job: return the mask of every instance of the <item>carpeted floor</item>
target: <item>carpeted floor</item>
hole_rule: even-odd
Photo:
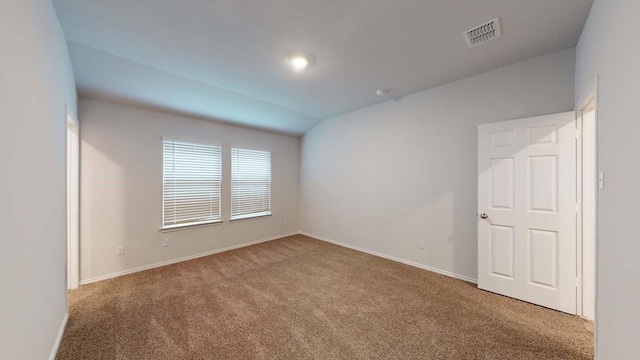
[[[393,359],[593,359],[593,337],[579,318],[479,290],[472,284],[298,235],[84,286],[70,293],[70,317],[57,359]]]

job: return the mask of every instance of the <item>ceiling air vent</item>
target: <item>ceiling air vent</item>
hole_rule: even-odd
[[[485,23],[468,30],[463,33],[468,46],[471,48],[489,41],[502,35],[500,27],[499,18],[495,18]]]

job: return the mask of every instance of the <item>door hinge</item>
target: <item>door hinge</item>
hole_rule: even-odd
[[[576,128],[575,131],[575,139],[580,139],[580,129]]]
[[[580,279],[578,278],[576,278],[575,287],[578,288],[579,288],[581,283],[580,284]]]
[[[576,203],[575,207],[575,211],[576,213],[580,213],[581,209],[581,205],[580,203]]]

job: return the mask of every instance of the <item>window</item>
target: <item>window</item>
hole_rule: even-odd
[[[175,228],[184,226],[214,223],[221,221],[221,147],[163,140],[163,212],[162,225],[163,229]]]
[[[231,220],[235,220],[263,216],[271,215],[270,209],[271,171],[271,153],[267,151],[261,151],[244,149],[232,148],[231,200]]]

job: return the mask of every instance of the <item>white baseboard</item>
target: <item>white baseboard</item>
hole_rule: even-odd
[[[66,325],[68,321],[69,316],[69,312],[65,313],[65,314],[63,319],[56,339],[51,353],[49,359],[51,360],[55,360],[63,336],[65,331]]]
[[[143,266],[131,269],[91,278],[80,281],[80,285],[84,285],[121,276],[138,272],[177,263],[211,255],[257,244],[282,238],[299,234],[299,232],[294,232],[292,233],[284,234],[249,242],[210,251],[193,255],[183,257],[161,262]]]
[[[301,231],[299,234],[303,235],[340,246],[379,257],[398,262],[412,266],[458,279],[468,282],[476,284],[478,283],[477,279],[472,278],[447,271],[435,268],[421,264],[411,261],[399,258],[385,254],[373,251],[362,248],[333,240]]]

